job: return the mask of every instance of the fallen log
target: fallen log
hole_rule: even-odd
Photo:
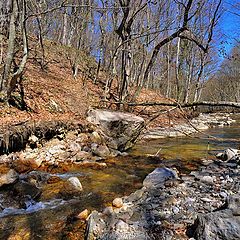
[[[132,102],[129,103],[125,102],[118,102],[104,101],[113,104],[119,105],[138,106],[169,106],[183,108],[193,107],[200,106],[208,106],[225,107],[229,107],[240,108],[240,103],[236,102],[225,102],[227,101],[211,102],[205,101],[199,102],[185,103],[181,104],[177,102],[138,102],[140,103]]]
[[[201,102],[186,103],[182,104],[175,102],[168,103],[164,102],[150,102],[132,103],[128,103],[129,106],[178,106],[182,108],[192,107],[197,106],[206,106],[227,107],[231,107],[240,108],[240,103],[234,102],[224,102],[226,101],[214,102],[203,101]]]

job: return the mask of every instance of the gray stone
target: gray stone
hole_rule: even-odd
[[[220,197],[221,197],[225,199],[227,198],[228,194],[225,192],[221,192],[219,193]]]
[[[225,161],[229,161],[235,159],[239,157],[240,151],[238,149],[234,149],[230,148],[228,149],[226,149],[223,153],[219,153],[215,156],[218,158]]]
[[[228,209],[230,209],[232,211],[233,215],[240,216],[240,194],[236,194],[231,196],[227,199],[227,203]]]
[[[129,229],[129,225],[125,222],[121,220],[119,220],[116,224],[116,230],[121,232],[122,231],[128,231]]]
[[[53,155],[57,155],[63,152],[64,152],[64,151],[66,148],[64,145],[60,144],[53,146],[48,149],[48,152]]]
[[[81,161],[85,160],[93,158],[92,157],[92,156],[90,152],[83,151],[79,151],[76,155],[75,158],[76,156],[76,161]]]
[[[213,183],[214,181],[213,177],[209,176],[204,176],[200,178],[200,181],[206,183]]]
[[[156,168],[153,172],[148,175],[143,182],[143,186],[150,188],[154,188],[159,186],[160,185],[161,185],[166,181],[170,179],[177,179],[177,173],[175,171],[168,168]]]
[[[226,208],[218,211],[206,214],[202,214],[198,215],[194,225],[195,229],[194,233],[194,237],[198,240],[239,240],[240,232],[240,211],[239,213],[240,205],[240,200],[239,195],[235,195],[230,197],[227,202]]]
[[[117,150],[124,151],[132,146],[144,127],[144,119],[129,113],[117,112],[102,110],[93,110],[93,109],[88,112],[88,116],[87,120],[96,126],[97,130],[96,130],[109,148]]]
[[[80,144],[76,143],[77,142],[73,142],[71,143],[70,143],[69,147],[69,151],[73,152],[77,152],[81,151],[81,147]]]
[[[110,156],[110,152],[107,146],[102,145],[98,146],[95,147],[95,144],[94,146],[92,149],[93,153],[98,156],[102,158],[106,158]]]
[[[172,210],[174,214],[178,214],[180,211],[181,210],[177,207],[173,207]]]

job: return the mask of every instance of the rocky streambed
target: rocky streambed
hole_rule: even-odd
[[[118,205],[113,202],[113,207],[107,207],[102,213],[93,212],[88,221],[87,240],[98,239],[160,239],[203,239],[208,240],[225,239],[238,240],[240,235],[240,205],[239,196],[240,186],[239,182],[240,176],[240,167],[238,164],[239,159],[235,162],[227,163],[220,161],[205,163],[207,166],[201,167],[198,171],[194,171],[187,175],[183,174],[178,174],[175,170],[167,168],[158,168],[148,175],[143,182],[143,187],[122,200],[118,200],[121,204]]]
[[[130,115],[126,115],[92,111],[88,118],[91,123],[87,131],[74,130],[58,135],[46,143],[34,135],[29,136],[28,147],[23,151],[0,156],[1,167],[0,184],[0,239],[83,239],[86,231],[88,237],[97,237],[105,239],[137,239],[128,237],[124,238],[113,238],[105,238],[109,233],[109,228],[117,231],[116,222],[123,233],[127,228],[133,237],[136,232],[147,238],[149,230],[150,237],[158,239],[156,234],[174,239],[177,235],[175,229],[178,224],[186,239],[186,227],[191,225],[199,212],[206,213],[205,205],[209,205],[208,211],[210,212],[220,206],[231,195],[236,192],[231,185],[224,187],[226,182],[234,183],[239,170],[237,166],[227,166],[217,163],[212,163],[207,167],[212,171],[210,175],[213,188],[209,189],[206,183],[206,176],[202,176],[204,169],[197,171],[205,180],[198,179],[193,173],[189,175],[191,169],[195,169],[202,164],[209,164],[209,160],[214,160],[216,156],[204,154],[211,149],[206,149],[205,142],[202,153],[194,159],[194,154],[184,162],[185,156],[179,160],[171,157],[164,157],[164,152],[158,151],[159,147],[164,146],[163,142],[145,140],[136,145],[130,152],[126,153],[127,149],[132,146],[144,124],[143,119]],[[145,187],[144,177],[158,167],[167,167],[172,177],[161,182],[162,187],[158,189]],[[142,219],[145,206],[152,211],[159,210],[166,211],[166,216],[161,220],[154,217],[154,230],[150,220],[144,215],[145,223]],[[181,205],[187,197],[192,198],[195,192],[196,197],[191,218]],[[102,225],[104,234],[95,233],[94,222],[98,223],[94,217],[96,216],[104,221],[106,225]],[[220,125],[228,125],[233,122],[226,114],[217,120]],[[176,142],[167,141],[170,152],[186,152],[186,148],[174,150],[172,146]],[[207,196],[204,203],[204,191],[214,193],[216,196]],[[208,118],[207,126],[216,119],[216,115]],[[137,216],[126,217],[129,211],[135,212]],[[144,231],[132,229],[131,221],[136,222],[136,228]],[[153,202],[149,199],[155,190],[157,192]],[[214,186],[220,184],[221,191],[217,192]],[[113,209],[110,202],[117,197]],[[189,188],[189,195],[183,196],[180,192],[187,192]],[[178,203],[170,203],[173,196]],[[171,228],[163,228],[168,221]],[[140,220],[143,224],[139,229],[137,225]],[[168,194],[175,189],[176,195]],[[155,222],[158,222],[159,229],[155,227]],[[237,171],[236,175],[232,174],[232,170]],[[88,222],[88,231],[84,230]],[[225,172],[229,177],[225,180]],[[188,221],[182,216],[188,216]],[[196,192],[200,188],[203,192]],[[146,221],[151,224],[145,226]],[[114,221],[109,223],[109,218]],[[142,154],[143,148],[146,154]],[[122,199],[121,196],[129,196]],[[173,167],[177,172],[172,171]],[[156,148],[151,148],[156,144]],[[144,186],[141,190],[142,182]],[[101,214],[93,210],[98,210]],[[183,202],[179,203],[182,198]],[[163,195],[159,195],[160,191]]]

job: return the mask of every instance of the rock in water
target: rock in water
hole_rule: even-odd
[[[77,218],[81,220],[85,220],[83,221],[87,220],[88,216],[89,216],[89,212],[88,209],[86,209],[84,210],[77,215]]]
[[[83,191],[83,188],[81,183],[77,177],[70,177],[64,184],[63,188],[60,193],[66,195],[76,195]]]
[[[239,194],[230,197],[227,202],[225,209],[210,213],[198,215],[198,217],[195,222],[194,227],[194,237],[198,240],[218,240],[223,239],[230,240],[239,240],[240,234],[240,211],[239,213],[240,205],[240,195]]]
[[[144,119],[135,115],[129,113],[117,112],[102,110],[91,110],[88,112],[88,116],[87,120],[96,126],[97,128],[96,130],[103,139],[107,146],[111,149],[122,151],[124,151],[132,146],[135,141],[141,132],[144,126]]]
[[[162,184],[166,181],[172,179],[176,179],[178,177],[176,172],[174,170],[167,168],[156,168],[153,172],[148,175],[143,182],[143,186],[151,188],[153,188],[157,187]]]
[[[14,188],[14,193],[22,199],[25,197],[23,196],[29,196],[33,199],[38,199],[40,196],[42,192],[38,187],[33,184],[27,183],[29,182],[20,181],[15,184],[13,190]]]
[[[15,182],[18,178],[18,175],[16,171],[12,169],[10,169],[7,173],[3,174],[0,175],[0,187],[4,185],[11,184]]]

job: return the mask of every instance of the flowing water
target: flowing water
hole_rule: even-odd
[[[55,177],[56,181],[38,183],[43,192],[37,201],[29,197],[24,203],[25,206],[17,209],[13,207],[6,208],[0,214],[0,239],[83,239],[84,225],[81,221],[76,221],[74,216],[86,208],[90,210],[101,210],[110,203],[116,197],[127,195],[139,188],[141,188],[143,180],[147,174],[157,167],[162,166],[175,167],[182,172],[188,172],[197,168],[203,159],[215,159],[214,154],[219,151],[230,147],[235,148],[239,148],[239,142],[233,139],[240,139],[240,130],[239,132],[240,121],[239,116],[237,122],[231,126],[227,127],[210,129],[204,132],[207,134],[222,139],[218,141],[206,135],[204,137],[199,135],[174,139],[163,139],[148,141],[144,141],[137,143],[127,156],[108,159],[106,168],[96,169],[89,168],[83,169],[76,165],[68,165],[58,169],[54,169],[50,172],[31,172],[28,177],[39,175],[43,178]],[[68,199],[63,199],[59,192],[65,180],[72,176],[78,177],[82,184],[84,189],[83,193],[76,198]],[[5,189],[5,194],[8,190],[9,189]]]

